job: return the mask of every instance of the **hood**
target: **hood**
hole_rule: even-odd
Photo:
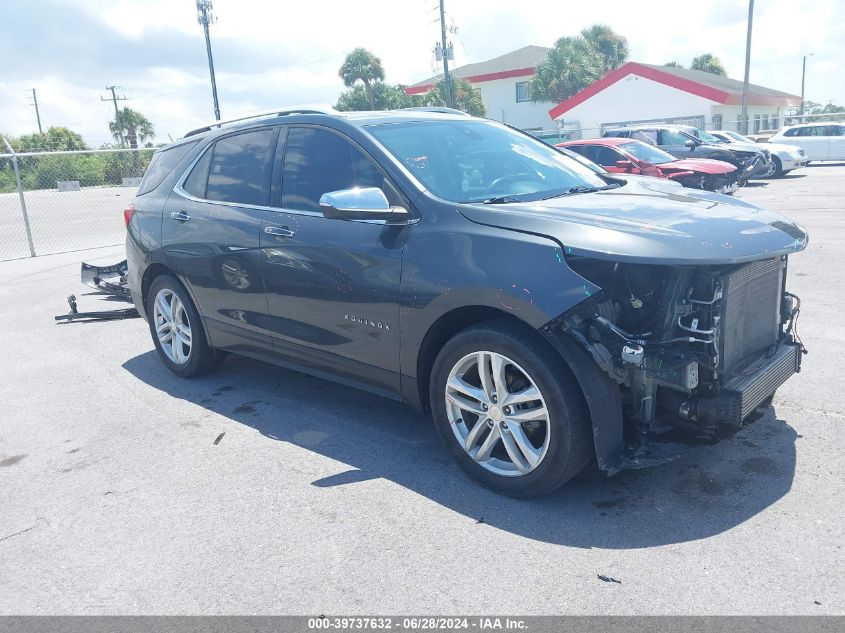
[[[736,170],[735,166],[729,163],[723,161],[712,159],[683,159],[659,165],[657,166],[663,171],[693,171],[708,174],[725,174]]]
[[[760,144],[773,153],[784,152],[791,154],[798,154],[802,149],[801,147],[794,145],[785,144],[779,143],[767,143],[769,142]]]
[[[685,188],[666,189],[645,179],[629,179],[624,186],[616,189],[585,194],[575,194],[543,201],[493,205],[476,204],[458,206],[459,212],[471,222],[545,236],[558,242],[566,253],[616,261],[669,265],[736,264],[799,251],[806,247],[808,236],[802,227],[784,217],[730,197],[705,191]]]
[[[760,144],[754,143],[750,143],[735,141],[720,144],[721,147],[741,152],[746,152],[763,153],[763,148]]]

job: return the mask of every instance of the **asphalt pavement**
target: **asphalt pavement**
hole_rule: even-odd
[[[191,381],[173,377],[158,360],[143,320],[56,325],[52,316],[66,311],[65,295],[76,293],[82,310],[118,306],[88,294],[79,283],[79,260],[105,264],[122,258],[121,246],[0,263],[0,614],[755,614],[845,614],[845,515],[845,384],[843,380],[845,227],[845,164],[808,167],[779,180],[753,184],[737,193],[741,199],[785,213],[809,229],[809,249],[791,258],[788,288],[803,298],[799,332],[809,350],[802,372],[785,385],[764,417],[718,445],[694,447],[681,461],[649,470],[624,472],[609,479],[592,467],[555,494],[526,502],[498,496],[467,479],[441,448],[431,422],[398,403],[251,360],[230,357],[215,374]]]

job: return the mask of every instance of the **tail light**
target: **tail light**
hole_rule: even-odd
[[[124,209],[123,214],[125,225],[128,229],[128,227],[135,212],[135,208],[134,204],[130,204]]]

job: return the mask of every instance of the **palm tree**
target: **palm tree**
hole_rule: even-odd
[[[140,141],[141,145],[154,137],[155,133],[153,124],[142,114],[127,107],[117,112],[116,120],[109,123],[109,128],[115,140],[121,141],[124,136],[129,143],[131,149],[137,149]]]
[[[452,92],[454,107],[473,116],[485,116],[485,109],[480,90],[467,80],[452,78]],[[441,78],[423,98],[423,105],[428,106],[446,106],[445,87],[445,80]]]
[[[629,53],[628,41],[625,37],[615,33],[609,26],[601,24],[595,24],[581,31],[581,36],[594,47],[601,57],[604,63],[604,70],[611,70],[619,67],[627,60]]]
[[[139,146],[155,136],[154,126],[145,116],[127,107],[118,111],[116,120],[109,123],[109,128],[114,138],[122,143],[124,135],[132,150],[137,150]],[[135,151],[132,156],[133,166],[132,175],[141,177],[143,170],[141,164],[140,152]]]
[[[604,59],[592,44],[582,37],[561,37],[548,52],[546,57],[537,67],[536,72],[531,80],[529,92],[534,102],[562,102],[585,88],[600,78],[604,70]]]
[[[381,61],[375,54],[361,47],[355,49],[347,55],[343,64],[339,70],[339,76],[347,87],[352,87],[359,79],[363,84],[369,100],[371,109],[375,110],[375,98],[373,86],[374,82],[384,80],[385,76]]]

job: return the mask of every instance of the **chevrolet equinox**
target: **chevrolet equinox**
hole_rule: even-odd
[[[674,431],[711,441],[723,430],[742,426],[800,366],[802,348],[794,327],[800,303],[785,288],[788,255],[805,249],[808,237],[802,227],[778,215],[716,193],[673,186],[654,179],[605,173],[506,125],[439,108],[340,114],[329,109],[292,108],[202,127],[155,154],[132,205],[126,209],[128,280],[133,301],[147,321],[161,361],[176,375],[188,378],[213,369],[225,353],[235,353],[317,375],[409,403],[417,411],[430,413],[448,451],[465,471],[485,485],[507,495],[525,497],[551,491],[576,475],[592,458],[608,474],[660,462],[657,438]]]

